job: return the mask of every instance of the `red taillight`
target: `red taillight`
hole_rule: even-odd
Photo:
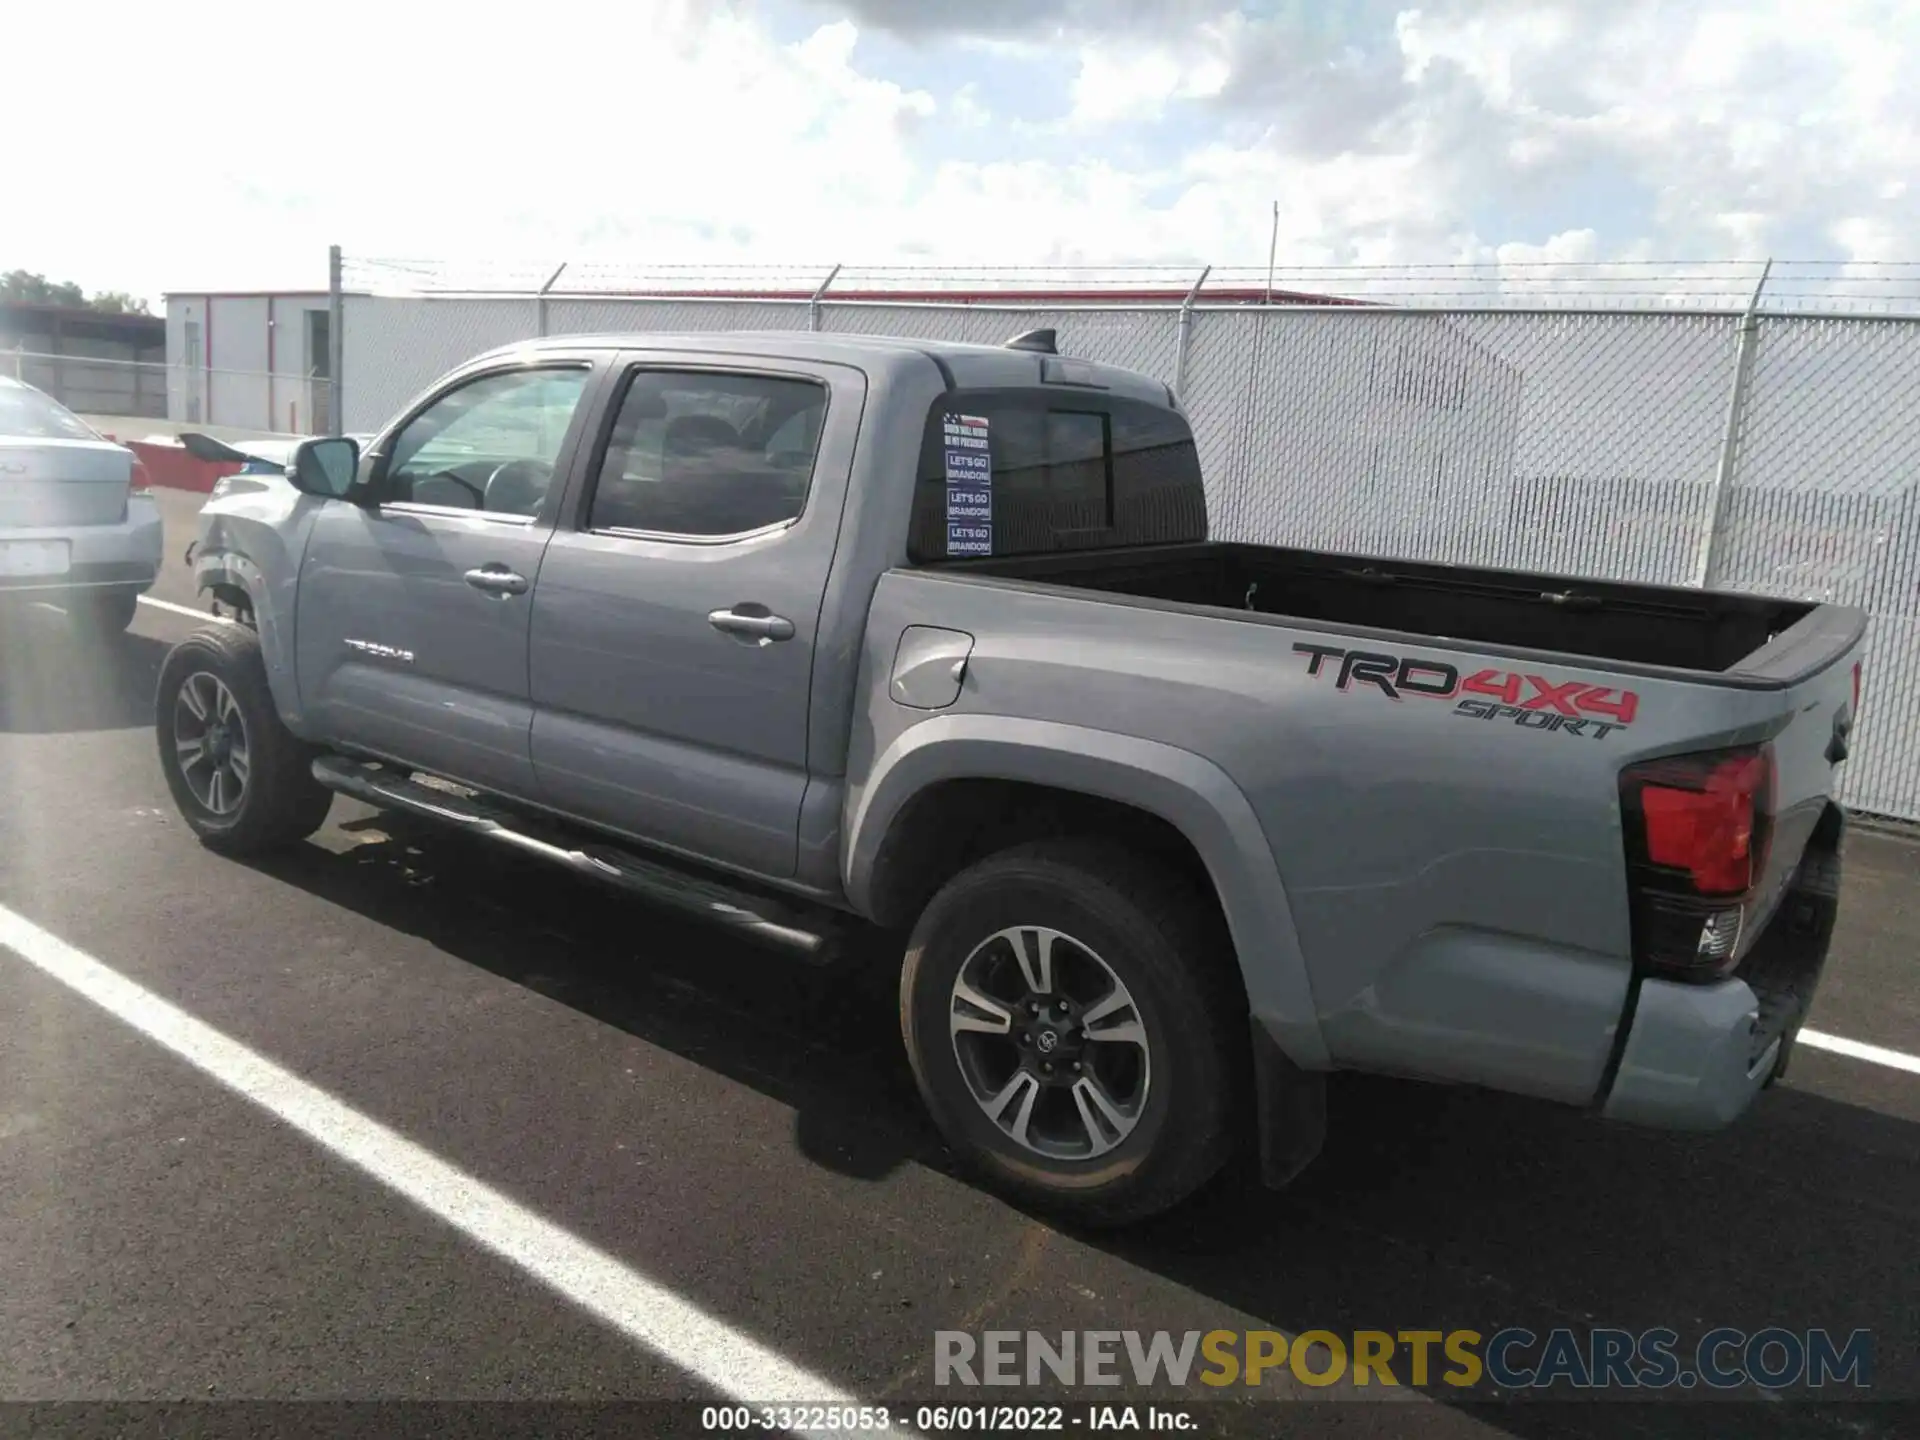
[[[1754,883],[1759,860],[1756,831],[1760,820],[1768,769],[1764,751],[1721,761],[1699,777],[1698,788],[1648,780],[1639,789],[1640,806],[1644,820],[1646,853],[1651,865],[1687,871],[1695,894],[1718,896],[1740,894]]]
[[[1857,719],[1861,695],[1862,665],[1860,661],[1856,661],[1852,667],[1852,712]]]
[[[129,487],[130,493],[138,494],[148,492],[152,487],[151,475],[144,463],[136,456],[132,461],[130,483]]]
[[[1714,976],[1735,962],[1751,902],[1764,875],[1772,817],[1774,781],[1771,751],[1763,747],[1664,758],[1629,767],[1620,777],[1635,925],[1636,951],[1644,962],[1661,970],[1691,976]]]

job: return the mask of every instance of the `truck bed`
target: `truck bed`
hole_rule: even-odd
[[[1734,670],[1821,608],[1813,604],[1755,596],[1333,554],[1219,541],[945,561],[938,569],[1100,592],[1141,602],[1165,602],[1296,620],[1317,626],[1393,632],[1495,647],[1557,653],[1625,664],[1724,673]]]

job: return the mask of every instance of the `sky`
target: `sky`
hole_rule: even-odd
[[[1321,0],[622,0],[455,6],[342,0],[300,7],[214,0],[88,5],[83,35],[71,5],[11,0],[7,48],[50,63],[9,66],[8,164],[0,172],[0,266],[156,297],[168,290],[324,287],[329,243],[360,257],[616,258],[635,263],[1265,265],[1276,201],[1280,266],[1789,258],[1851,262],[1920,260],[1920,85],[1912,84],[1920,8],[1894,0],[1744,0],[1722,6],[1654,0]]]

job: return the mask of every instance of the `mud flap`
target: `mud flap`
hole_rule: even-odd
[[[1283,1188],[1307,1168],[1322,1150],[1326,1133],[1325,1078],[1321,1074],[1302,1070],[1285,1054],[1257,1018],[1251,1022],[1259,1159],[1262,1181],[1268,1188]]]

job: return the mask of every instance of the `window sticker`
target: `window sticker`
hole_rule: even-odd
[[[946,486],[948,541],[948,555],[991,555],[993,548],[991,489],[992,479],[988,421],[987,417],[949,414],[943,420],[944,473]]]

